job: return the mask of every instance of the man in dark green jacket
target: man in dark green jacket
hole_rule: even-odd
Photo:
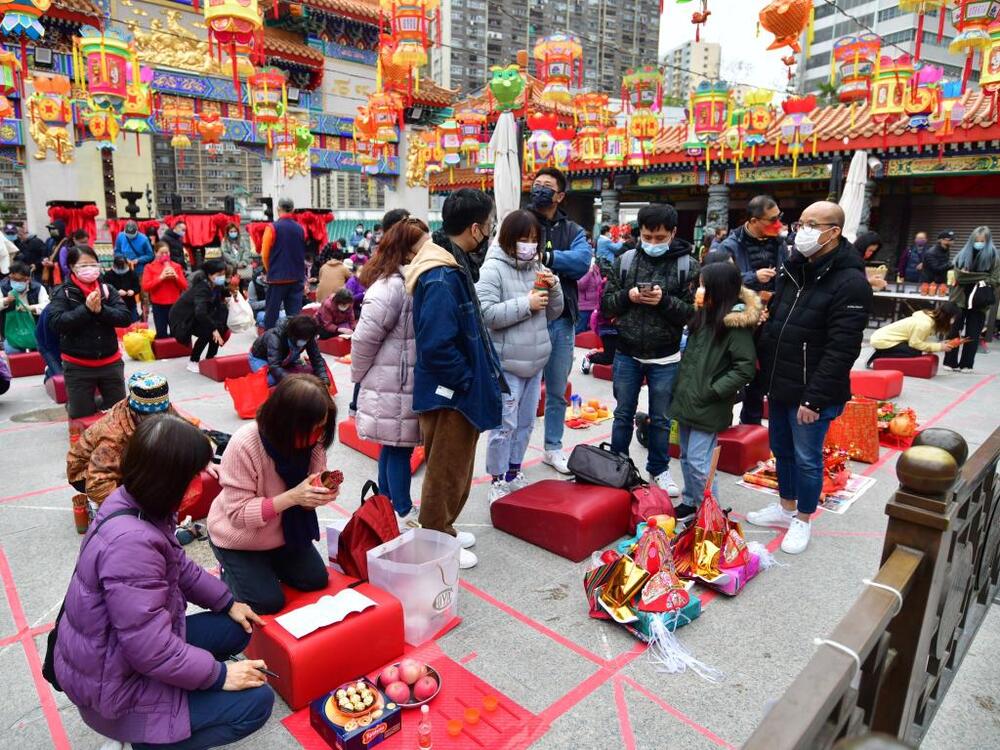
[[[677,212],[671,205],[653,205],[643,206],[638,215],[640,246],[617,257],[602,296],[601,309],[605,317],[615,319],[619,335],[619,347],[613,365],[614,394],[617,402],[612,433],[612,449],[624,455],[628,454],[633,432],[639,393],[644,381],[649,384],[649,455],[646,469],[653,480],[673,497],[679,497],[680,491],[670,474],[668,454],[670,407],[680,359],[680,345],[683,328],[693,312],[694,289],[698,279],[698,264],[691,256],[691,244],[676,238]]]

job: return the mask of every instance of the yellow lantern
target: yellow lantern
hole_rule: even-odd
[[[980,78],[980,86],[986,92],[996,95],[1000,90],[1000,17],[990,25],[990,40],[989,45],[983,52],[982,68]]]
[[[427,63],[427,50],[431,46],[430,33],[430,23],[440,16],[439,9],[440,0],[379,0],[382,13],[390,27],[393,44],[392,60],[395,64],[413,68],[419,68]]]
[[[904,101],[915,71],[912,59],[909,55],[903,55],[897,58],[882,56],[879,60],[875,70],[872,84],[870,113],[877,122],[883,123],[901,116],[904,112]]]
[[[74,146],[69,133],[69,126],[73,118],[72,108],[69,97],[71,89],[70,79],[66,76],[37,74],[33,77],[34,93],[27,102],[30,125],[29,131],[38,148],[34,155],[36,160],[45,160],[49,150],[55,150],[58,161],[64,164],[72,162]]]
[[[583,78],[583,50],[579,40],[575,37],[562,34],[557,34],[542,39],[534,46],[533,55],[536,61],[537,76],[543,83],[541,99],[550,104],[569,104],[571,100],[570,87],[575,83],[581,86]]]
[[[609,99],[606,94],[596,93],[577,94],[573,99],[574,119],[577,129],[577,134],[573,149],[576,160],[588,165],[599,164],[604,160],[605,132],[610,116],[607,108]]]

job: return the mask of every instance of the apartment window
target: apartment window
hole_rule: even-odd
[[[883,22],[899,16],[903,13],[898,6],[894,6],[878,11],[878,21]]]
[[[815,29],[813,43],[816,44],[830,40],[833,35],[833,27],[826,27],[828,28]]]
[[[808,60],[808,68],[811,69],[818,67],[829,67],[831,54],[828,50],[827,52],[819,53],[811,55]]]

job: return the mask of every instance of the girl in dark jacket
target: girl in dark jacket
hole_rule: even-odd
[[[187,369],[192,372],[199,372],[198,363],[207,346],[207,358],[214,358],[224,343],[223,335],[227,329],[228,310],[225,302],[229,293],[227,286],[226,265],[222,259],[212,259],[205,262],[199,271],[192,275],[187,289],[170,310],[169,323],[170,329],[177,341],[185,345],[191,345],[191,339],[195,339]]]
[[[315,318],[306,314],[280,320],[276,326],[258,337],[252,346],[249,356],[249,365],[252,372],[256,372],[265,367],[268,369],[268,385],[273,387],[279,384],[287,375],[297,373],[306,373],[314,375],[327,385],[329,384],[326,366],[317,342],[319,326]],[[307,355],[310,365],[306,366],[300,361],[303,355]]]
[[[140,281],[136,271],[130,267],[124,255],[114,255],[112,269],[104,274],[104,283],[118,293],[130,315],[133,322],[138,321],[138,312],[136,296],[140,291]]]
[[[53,292],[47,311],[50,329],[58,335],[64,370],[68,415],[72,420],[97,413],[94,391],[100,391],[105,410],[125,397],[124,369],[115,328],[127,327],[131,322],[131,316],[117,291],[100,282],[101,268],[95,251],[88,247],[72,247],[67,254],[67,263],[71,273],[69,279]]]
[[[756,293],[742,286],[739,269],[731,263],[712,263],[701,270],[701,288],[697,297],[703,299],[690,324],[687,344],[680,366],[670,414],[679,423],[681,463],[684,480],[683,503],[675,508],[678,520],[687,520],[695,514],[702,500],[708,473],[719,433],[732,425],[733,405],[740,390],[754,378],[756,364],[756,354],[753,335],[761,316],[761,303]]]

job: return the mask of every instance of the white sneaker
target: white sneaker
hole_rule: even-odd
[[[511,492],[520,490],[528,486],[528,482],[524,474],[519,471],[514,478],[507,482]]]
[[[199,363],[195,362],[189,360],[186,367],[187,371],[193,373],[200,374]]]
[[[478,563],[478,557],[473,553],[466,549],[460,550],[459,563],[459,567],[463,570],[475,567]]]
[[[680,497],[681,493],[679,488],[671,476],[669,469],[668,469],[653,478],[653,481],[662,489],[668,492],[669,496],[672,498]]]
[[[550,451],[544,451],[542,459],[543,463],[548,465],[555,469],[559,473],[567,475],[571,473],[568,467],[568,458],[562,449]]]
[[[775,502],[758,511],[749,512],[746,517],[748,522],[753,525],[760,526],[774,526],[787,528],[791,526],[792,522],[795,518],[794,512],[790,513],[786,512],[779,503]]]
[[[794,517],[782,541],[781,546],[782,551],[788,554],[798,554],[804,552],[809,543],[811,534],[811,524]]]
[[[409,512],[402,516],[396,514],[398,525],[401,532],[412,528],[419,528],[420,525],[418,520],[419,516],[419,507],[413,506]]]
[[[129,743],[124,743],[113,740],[106,740],[101,746],[99,750],[132,750],[132,745]]]
[[[499,480],[491,482],[489,493],[489,503],[490,505],[504,497],[510,493],[512,489],[510,483],[503,480]]]
[[[456,537],[463,549],[468,549],[476,544],[476,538],[471,532],[457,531]]]

